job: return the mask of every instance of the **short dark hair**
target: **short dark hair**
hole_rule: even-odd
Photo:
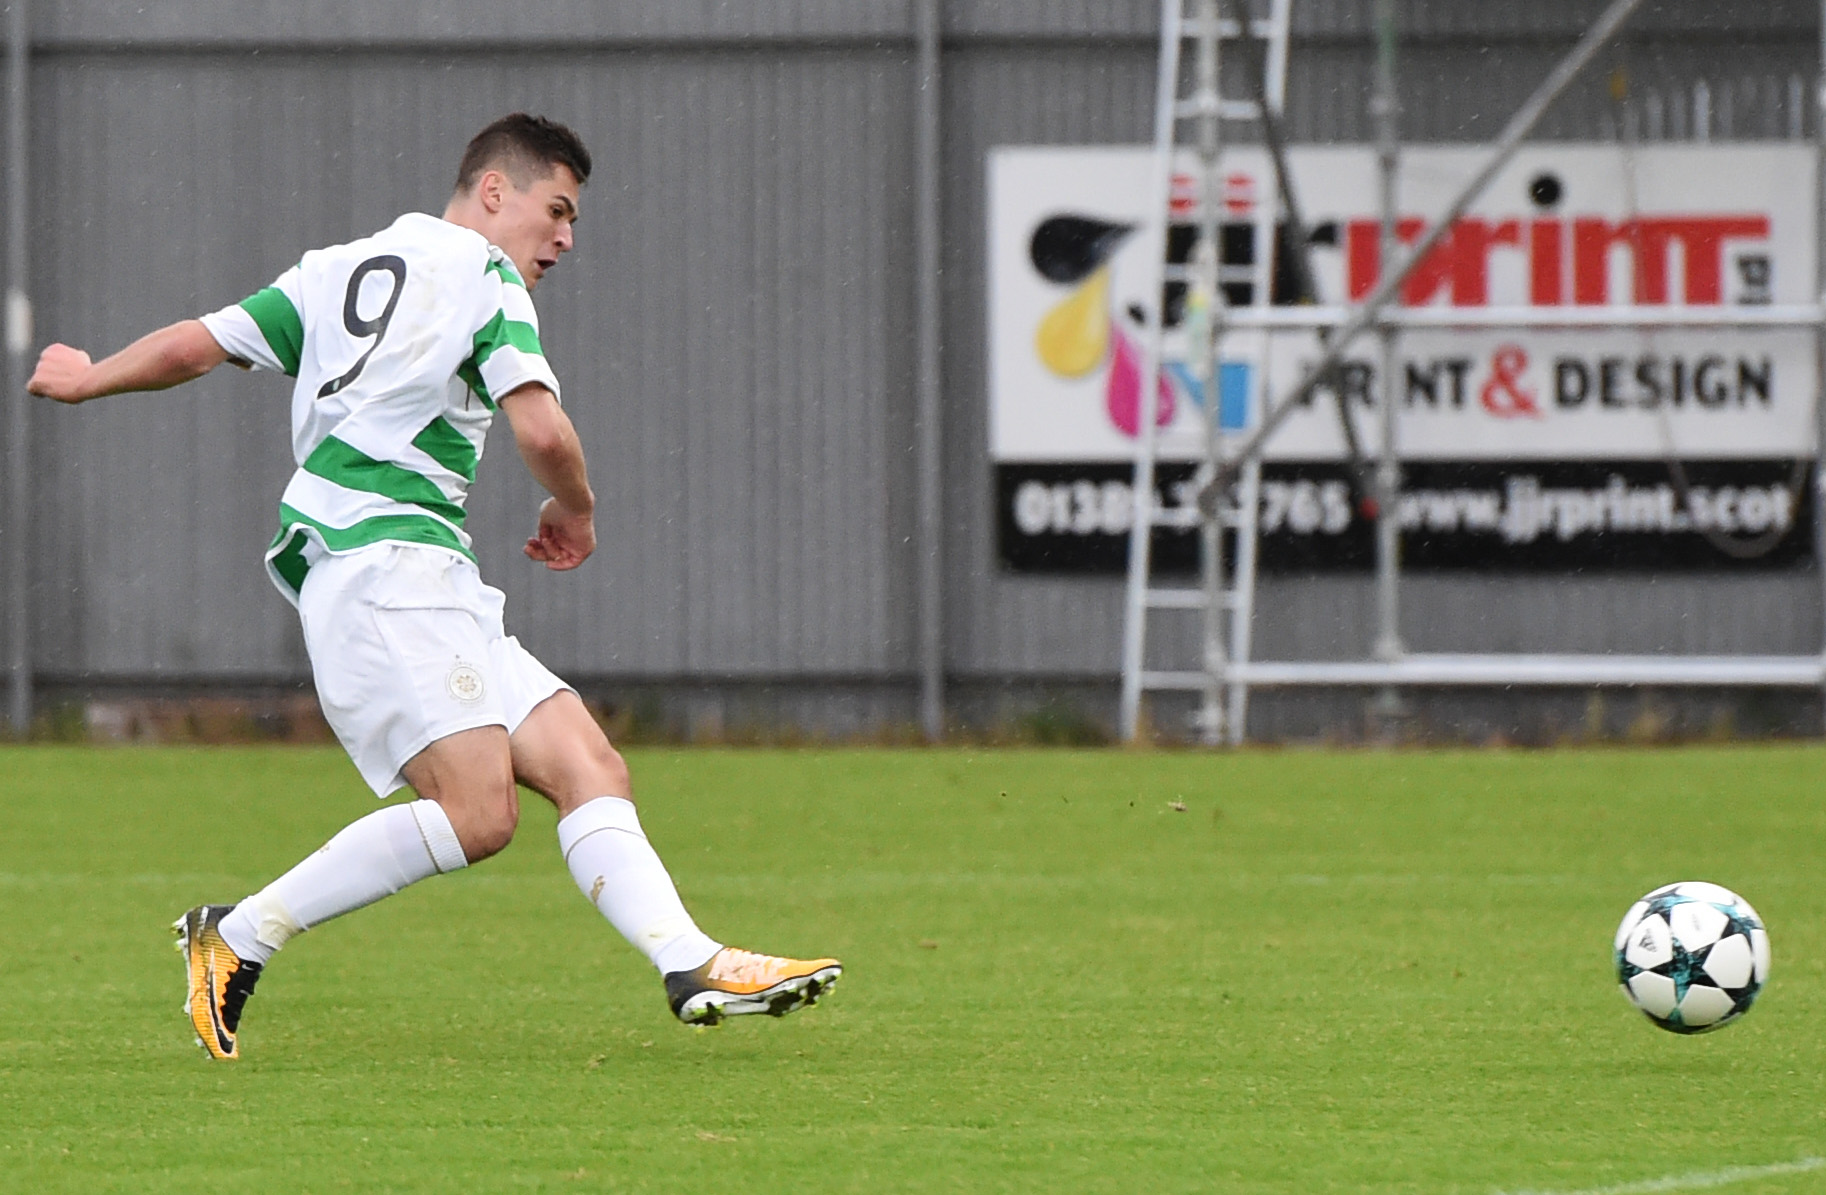
[[[579,135],[569,127],[544,117],[515,112],[491,122],[468,143],[459,165],[455,190],[465,192],[473,188],[485,170],[500,169],[519,187],[525,187],[561,164],[569,169],[580,184],[586,182],[591,170],[591,158]]]

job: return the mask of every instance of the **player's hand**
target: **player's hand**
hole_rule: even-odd
[[[44,349],[27,387],[30,393],[67,403],[78,403],[90,397],[84,386],[84,381],[92,363],[89,353],[55,342]]]
[[[575,514],[552,497],[542,504],[536,536],[527,541],[524,552],[530,559],[544,563],[549,570],[564,571],[576,568],[593,553],[597,545],[592,514]]]

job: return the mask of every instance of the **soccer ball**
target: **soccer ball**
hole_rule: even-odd
[[[1695,1034],[1722,1027],[1747,1012],[1767,979],[1771,947],[1762,921],[1753,908],[1735,893],[1715,884],[1694,881],[1671,884],[1654,890],[1635,903],[1624,917],[1614,940],[1614,957],[1623,994],[1657,1026],[1676,1033]]]

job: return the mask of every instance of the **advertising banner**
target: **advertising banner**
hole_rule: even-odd
[[[1806,485],[1814,452],[1815,352],[1811,329],[1446,327],[1402,330],[1396,356],[1397,447],[1404,462],[1404,564],[1415,568],[1552,569],[1784,566],[1812,558]],[[1016,571],[1121,571],[1125,550],[1148,292],[1161,278],[1146,235],[1152,155],[1148,148],[999,148],[989,159],[990,453],[996,469],[1002,561]],[[1815,252],[1813,149],[1798,143],[1636,147],[1554,144],[1523,149],[1404,285],[1403,304],[1446,311],[1515,306],[1580,313],[1611,306],[1720,310],[1812,302]],[[1261,499],[1264,569],[1367,568],[1374,531],[1357,510],[1337,409],[1341,394],[1365,453],[1379,451],[1380,351],[1375,336],[1362,337],[1337,375],[1268,442]],[[1290,165],[1310,223],[1320,304],[1360,301],[1381,279],[1376,161],[1371,147],[1295,148]],[[1315,332],[1228,333],[1217,396],[1227,427],[1252,421],[1257,398],[1283,396],[1321,354]],[[1159,391],[1163,500],[1172,505],[1202,448],[1204,398],[1186,366],[1180,322],[1184,283],[1167,282],[1162,296],[1168,328]],[[1400,238],[1412,245],[1488,155],[1485,147],[1408,148],[1401,157]],[[1225,159],[1223,264],[1247,267],[1273,246],[1257,244],[1256,205],[1272,197],[1275,182],[1261,150],[1241,146]],[[1194,558],[1190,534],[1156,532],[1164,562]],[[1226,271],[1228,302],[1253,302],[1245,270]],[[1171,225],[1168,260],[1185,260],[1192,230]],[[1292,301],[1284,255],[1277,255],[1274,302]],[[1174,185],[1177,212],[1191,184],[1189,160]]]

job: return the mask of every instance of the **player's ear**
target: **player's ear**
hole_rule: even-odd
[[[496,170],[486,170],[479,178],[476,185],[476,192],[484,207],[488,212],[493,213],[500,211],[504,204],[506,196],[507,180],[503,172]]]

